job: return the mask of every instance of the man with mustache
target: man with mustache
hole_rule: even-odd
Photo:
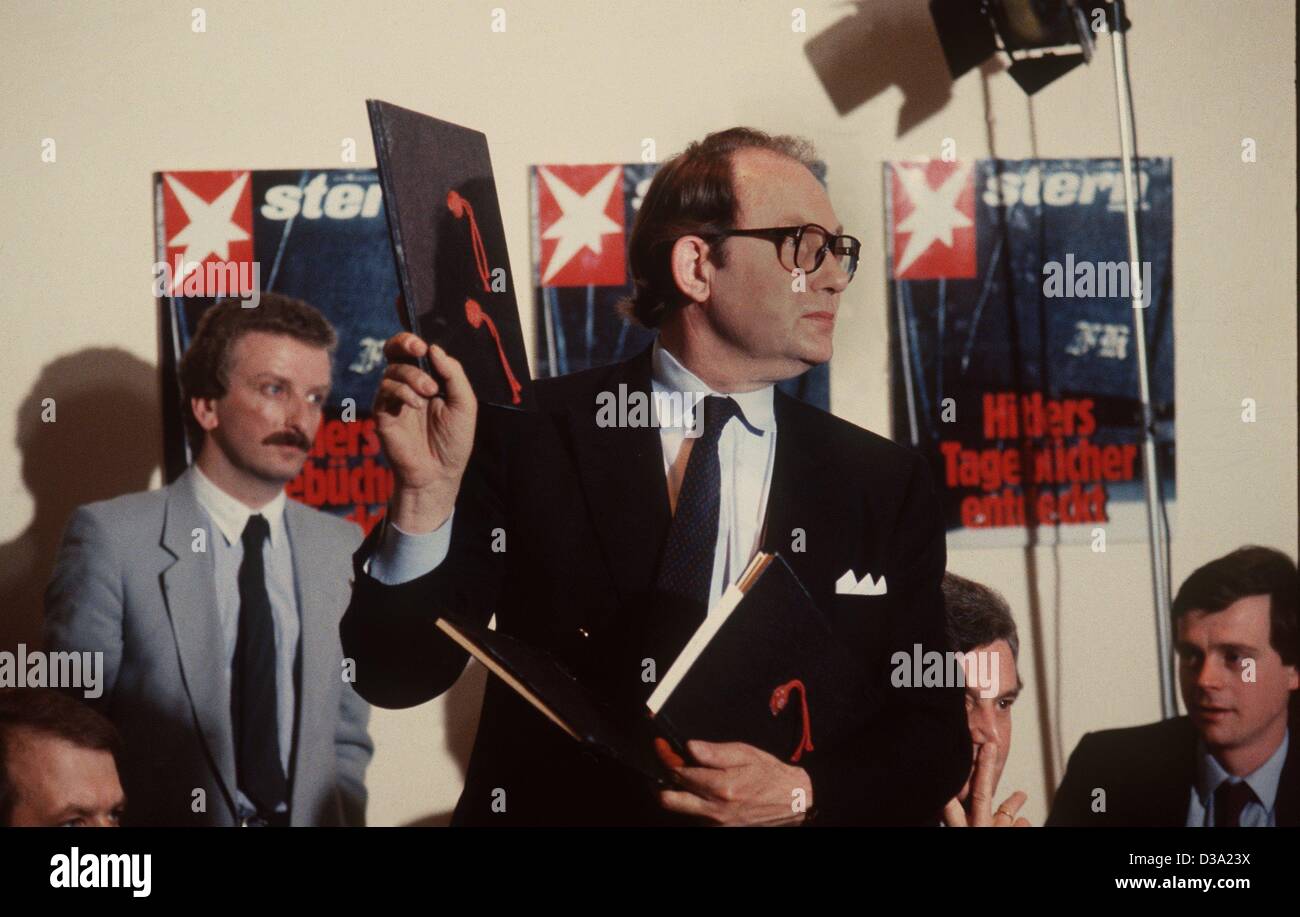
[[[98,704],[123,736],[122,780],[131,804],[128,823],[151,825],[331,825],[364,823],[364,773],[373,749],[367,730],[369,708],[344,679],[338,625],[350,597],[350,557],[361,541],[361,531],[351,523],[286,499],[285,486],[300,473],[314,439],[331,386],[335,331],[318,311],[299,300],[264,292],[257,307],[246,310],[240,300],[224,301],[206,311],[179,366],[186,426],[196,457],[194,465],[166,488],[79,507],[67,527],[46,600],[46,638],[50,650],[104,652],[104,690]]]
[[[1084,735],[1072,756],[1046,825],[1108,826],[1267,827],[1300,825],[1300,751],[1289,729],[1300,684],[1297,615],[1297,567],[1289,557],[1270,548],[1247,546],[1200,567],[1183,583],[1173,603],[1180,686],[1187,715],[1153,724]]]

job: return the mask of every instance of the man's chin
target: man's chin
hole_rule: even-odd
[[[809,344],[801,348],[797,356],[798,361],[802,364],[801,373],[830,361],[834,348],[828,339],[824,344]]]

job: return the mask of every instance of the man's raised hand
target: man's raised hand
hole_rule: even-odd
[[[395,489],[390,504],[390,520],[405,532],[415,534],[431,531],[441,526],[451,514],[473,446],[478,403],[461,363],[437,345],[428,345],[416,335],[403,330],[385,342],[386,367],[373,404],[377,428],[387,458],[395,476]],[[445,383],[442,387],[435,379],[410,362],[426,355]],[[441,389],[444,397],[435,397]]]
[[[992,804],[994,789],[994,769],[998,751],[996,742],[987,742],[980,745],[969,797],[969,811],[958,798],[951,799],[944,808],[943,820],[946,825],[952,827],[1032,827],[1031,823],[1025,818],[1016,816],[1028,797],[1023,791],[1016,791],[993,811]]]

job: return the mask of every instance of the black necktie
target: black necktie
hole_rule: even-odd
[[[238,787],[264,817],[271,815],[281,803],[287,802],[287,780],[280,761],[277,708],[275,636],[271,605],[266,585],[262,546],[270,534],[267,519],[255,513],[248,520],[242,536],[243,557],[238,576],[240,606],[237,639],[231,672],[232,684],[231,705]]]
[[[1241,814],[1246,804],[1258,799],[1249,784],[1244,781],[1233,782],[1226,778],[1216,789],[1214,795],[1214,827],[1239,827]]]
[[[718,537],[721,472],[718,451],[719,438],[728,420],[733,417],[744,418],[739,405],[730,397],[708,396],[703,402],[703,432],[692,444],[660,566],[657,581],[658,602],[647,647],[661,677],[706,616]]]

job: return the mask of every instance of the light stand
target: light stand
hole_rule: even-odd
[[[954,80],[1000,51],[1011,59],[1010,76],[1031,95],[1077,66],[1091,62],[1094,42],[1093,26],[1104,21],[1112,39],[1124,185],[1125,215],[1142,433],[1143,472],[1156,629],[1162,717],[1176,717],[1167,536],[1157,463],[1154,413],[1151,402],[1144,315],[1141,262],[1137,220],[1140,190],[1135,170],[1136,153],[1135,128],[1125,35],[1130,24],[1124,14],[1124,0],[930,0],[930,9],[950,73]]]

